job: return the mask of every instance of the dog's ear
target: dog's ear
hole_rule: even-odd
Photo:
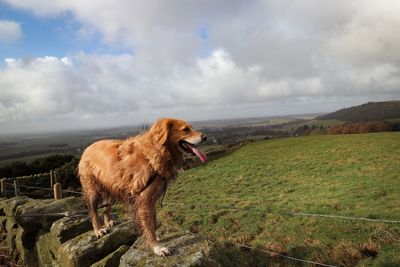
[[[159,144],[161,145],[165,145],[169,137],[172,126],[172,122],[170,119],[164,118],[159,120],[151,127],[150,131],[153,135],[154,140]]]

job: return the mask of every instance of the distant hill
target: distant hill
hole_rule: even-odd
[[[362,122],[379,121],[397,118],[400,118],[400,101],[386,101],[384,102],[371,102],[357,106],[352,107],[339,110],[335,112],[326,115],[320,116],[316,119],[326,120],[329,119],[333,119],[337,120],[355,122]]]

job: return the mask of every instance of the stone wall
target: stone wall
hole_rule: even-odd
[[[0,199],[0,228],[2,239],[0,244],[17,263],[26,266],[58,266],[62,267],[107,266],[254,266],[258,265],[260,255],[251,255],[233,247],[227,247],[204,238],[190,233],[162,226],[158,230],[158,234],[161,238],[161,242],[172,249],[172,255],[165,258],[154,256],[144,243],[141,237],[137,238],[133,232],[134,226],[132,221],[126,219],[118,220],[118,224],[111,229],[106,235],[99,239],[95,237],[81,198],[70,197],[57,200],[48,199],[44,200],[32,199],[25,197],[14,197],[9,199]]]

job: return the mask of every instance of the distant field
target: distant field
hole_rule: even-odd
[[[335,120],[323,120],[311,119],[311,120],[299,122],[289,123],[291,124],[285,124],[280,127],[276,128],[280,130],[292,131],[296,129],[305,125],[307,125],[311,127],[312,125],[321,126],[321,125],[325,128],[339,124],[343,123],[343,121]]]
[[[142,126],[128,126],[108,129],[81,130],[55,133],[28,134],[12,135],[0,135],[0,166],[8,164],[14,161],[23,161],[28,162],[38,158],[59,153],[64,154],[71,154],[79,156],[86,146],[100,139],[124,139],[140,132]],[[193,123],[196,128],[212,131],[216,129],[220,130],[224,128],[225,132],[217,132],[224,135],[219,140],[237,141],[236,136],[245,128],[251,132],[254,127],[266,127],[278,124],[296,122],[304,118],[312,116],[301,115],[293,117],[288,116],[257,118],[251,118],[197,122]],[[214,143],[210,143],[206,150],[213,149],[218,149]],[[233,140],[227,139],[228,135],[234,136]],[[239,128],[239,129],[232,130],[232,128]],[[245,139],[247,136],[239,138]]]
[[[229,155],[199,167],[185,171],[169,188],[165,200],[166,206],[160,210],[161,219],[171,224],[218,239],[242,243],[296,257],[342,266],[400,266],[400,224],[393,224],[293,216],[286,214],[292,212],[302,212],[400,220],[400,132],[355,135],[319,136],[279,139],[254,142]],[[283,266],[294,265],[293,262],[278,259],[274,261]],[[225,207],[230,206],[238,209]]]
[[[8,164],[14,161],[21,161],[30,162],[37,158],[41,158],[56,154],[71,154],[79,156],[83,149],[88,145],[97,140],[104,139],[110,139],[125,138],[138,132],[137,128],[116,128],[112,129],[88,130],[41,134],[24,134],[13,136],[0,136],[0,166]]]

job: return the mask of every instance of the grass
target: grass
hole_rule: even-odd
[[[165,200],[166,206],[160,210],[159,214],[162,219],[182,228],[206,235],[221,241],[225,240],[241,243],[291,256],[342,266],[400,266],[400,224],[391,224],[306,217],[290,216],[285,212],[304,212],[400,220],[400,186],[399,182],[400,164],[400,133],[376,133],[374,134],[320,136],[267,140],[251,143],[227,156],[196,168],[185,171],[169,188]],[[273,261],[282,266],[297,264],[278,258]]]

